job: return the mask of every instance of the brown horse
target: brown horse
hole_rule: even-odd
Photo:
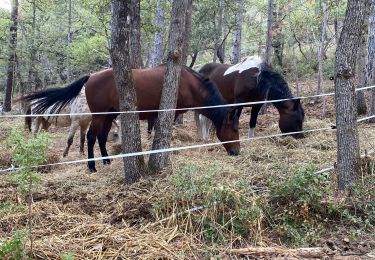
[[[51,107],[52,112],[58,112],[78,95],[85,84],[87,102],[92,113],[101,112],[115,112],[119,111],[119,99],[112,69],[107,69],[82,78],[64,88],[47,89],[30,95],[23,99],[30,101],[35,100],[36,106],[36,112],[42,113],[47,109]],[[187,67],[182,67],[177,100],[177,108],[188,108],[198,106],[202,106],[221,105],[226,103],[217,88],[210,80],[206,79],[199,74]],[[138,110],[153,110],[158,109],[162,93],[165,70],[165,65],[158,66],[160,67],[145,69],[136,69],[132,71],[136,88],[137,102]],[[239,139],[238,129],[234,123],[232,109],[224,107],[200,110],[200,112],[211,120],[215,126],[218,139],[223,142],[228,141],[235,141]],[[113,119],[118,115],[110,114],[101,115],[93,114],[92,121],[87,135],[88,155],[89,159],[94,157],[93,148],[97,137],[102,156],[109,156],[105,146],[108,133],[111,127]],[[240,148],[239,141],[223,144],[229,155],[238,155]],[[146,120],[158,117],[156,112],[145,112],[139,114],[140,120]],[[89,161],[88,165],[90,172],[96,172],[94,161]],[[103,164],[110,164],[110,159],[104,159]],[[187,111],[176,111],[176,116]]]
[[[216,84],[227,103],[232,104],[258,101],[284,99],[293,98],[287,83],[279,73],[275,72],[267,65],[259,59],[253,57],[249,57],[242,62],[233,66],[225,64],[211,63],[204,65],[199,72]],[[304,111],[299,99],[276,102],[272,103],[278,111],[280,116],[279,121],[279,127],[282,133],[297,132],[302,132],[304,116]],[[250,121],[249,137],[253,137],[259,111],[263,104],[252,105]],[[243,106],[238,106],[235,117],[239,119]],[[304,137],[302,133],[296,133],[291,135],[296,138]]]

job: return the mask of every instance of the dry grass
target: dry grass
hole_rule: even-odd
[[[332,165],[336,157],[336,141],[335,130],[307,134],[303,140],[296,140],[288,137],[257,140],[241,143],[241,156],[229,157],[221,146],[183,151],[172,154],[172,163],[173,175],[162,174],[152,177],[144,177],[140,182],[130,186],[123,186],[122,160],[115,160],[109,167],[97,162],[98,174],[87,174],[86,165],[80,164],[59,166],[46,173],[42,173],[43,184],[40,191],[34,194],[33,217],[35,248],[33,257],[40,259],[60,259],[63,253],[70,252],[78,259],[198,259],[214,257],[225,258],[233,258],[228,249],[247,245],[270,246],[280,244],[262,223],[266,216],[258,216],[253,223],[247,223],[249,237],[245,239],[229,230],[227,226],[218,223],[215,227],[225,238],[222,243],[209,243],[205,239],[203,219],[216,219],[223,211],[235,213],[239,209],[231,208],[230,203],[215,206],[214,197],[210,199],[199,197],[192,200],[176,198],[176,179],[180,178],[185,166],[191,164],[198,166],[197,170],[192,171],[191,179],[197,183],[211,174],[214,181],[202,188],[219,195],[227,191],[233,200],[244,200],[243,205],[251,207],[263,199],[263,192],[255,192],[256,188],[263,189],[272,178],[282,181],[302,167],[313,165],[317,168],[323,168]],[[55,161],[66,161],[83,158],[78,153],[78,137],[74,142],[68,157],[61,158],[65,142],[66,129],[52,129],[52,140],[49,155]],[[27,222],[27,214],[24,209],[8,214],[0,213],[0,241],[11,237],[15,230],[22,228]],[[203,143],[197,135],[192,115],[185,117],[186,125],[175,127],[171,146],[182,146]],[[328,127],[334,122],[331,105],[326,118],[318,119],[316,105],[306,105],[307,118],[305,129]],[[260,116],[256,136],[262,136],[278,133],[277,114],[271,107],[268,114]],[[0,203],[9,202],[15,205],[25,201],[13,186],[2,177],[0,181]],[[373,149],[375,145],[375,136],[374,125],[360,124],[360,139],[362,151]],[[3,140],[8,136],[13,125],[22,126],[22,120],[8,120],[1,124],[0,134]],[[142,128],[143,150],[150,150],[151,142],[143,123]],[[246,138],[248,119],[247,113],[241,120],[241,137]],[[6,165],[9,160],[6,150],[1,145],[0,154]],[[188,208],[203,206],[211,202],[210,207],[185,212]]]

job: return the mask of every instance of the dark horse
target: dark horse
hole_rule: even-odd
[[[259,60],[255,62],[249,57],[242,62],[250,64],[252,66],[243,66],[240,64],[233,66],[224,64],[210,63],[203,66],[199,72],[216,84],[227,103],[241,103],[268,100],[272,100],[293,98],[287,83],[279,73],[275,72],[267,65]],[[272,103],[278,111],[280,116],[279,121],[279,127],[282,133],[297,132],[302,132],[304,116],[304,111],[298,98],[293,100],[282,101]],[[249,137],[253,137],[259,111],[263,104],[254,104],[251,111]],[[234,116],[239,119],[243,106],[239,106]],[[296,138],[304,137],[302,133],[296,133],[291,135]],[[228,70],[227,75],[223,74]]]
[[[42,113],[51,106],[53,111],[58,113],[62,108],[73,100],[80,92],[85,84],[86,97],[91,113],[104,112],[115,112],[119,111],[119,99],[112,69],[107,69],[95,73],[89,76],[85,76],[64,88],[57,88],[40,91],[22,98],[29,101],[35,100],[37,113]],[[200,106],[221,105],[226,103],[214,83],[187,67],[182,67],[177,100],[177,108],[188,108],[196,106]],[[137,102],[137,106],[138,110],[153,110],[158,109],[162,93],[165,70],[165,65],[158,66],[160,67],[145,69],[136,69],[132,71],[136,88]],[[200,110],[200,112],[211,120],[215,126],[218,139],[223,142],[228,141],[235,141],[239,139],[238,129],[233,122],[233,109],[221,107],[220,108]],[[93,115],[92,121],[87,135],[88,149],[88,158],[94,158],[93,148],[97,137],[99,144],[101,153],[103,157],[108,156],[106,148],[106,140],[114,118],[118,115],[114,114],[106,114],[104,115]],[[238,155],[240,148],[239,141],[223,144],[229,155]],[[156,112],[152,112],[139,113],[140,120],[146,120],[158,117]],[[88,165],[90,172],[96,172],[94,161],[89,161]],[[187,111],[188,110],[176,111],[176,116]],[[110,159],[104,159],[103,164],[110,164]]]

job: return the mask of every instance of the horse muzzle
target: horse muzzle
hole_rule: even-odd
[[[235,150],[229,150],[228,153],[229,156],[238,156],[239,155],[239,151]]]
[[[293,134],[292,137],[296,139],[300,139],[304,138],[304,134],[302,133],[296,133],[298,134]]]

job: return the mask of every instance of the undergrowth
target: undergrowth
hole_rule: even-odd
[[[338,227],[345,227],[349,234],[353,236],[373,230],[375,222],[375,187],[374,162],[364,164],[362,175],[357,184],[353,186],[350,196],[341,199],[337,191],[334,176],[328,173],[315,175],[316,169],[313,165],[303,168],[283,179],[275,177],[268,181],[266,189],[261,193],[253,191],[249,182],[242,180],[224,180],[220,175],[220,168],[214,165],[201,166],[191,163],[187,164],[169,178],[168,185],[170,192],[159,204],[154,205],[153,210],[157,220],[168,219],[169,223],[178,224],[181,228],[194,234],[199,234],[200,238],[210,243],[230,243],[234,245],[239,242],[245,241],[254,243],[262,241],[263,234],[276,235],[278,240],[289,246],[306,246],[316,244],[322,234],[332,232]]]

